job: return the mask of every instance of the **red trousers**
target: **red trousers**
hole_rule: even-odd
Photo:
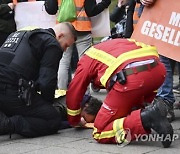
[[[94,123],[94,130],[93,135],[94,139],[101,143],[117,143],[118,134],[117,131],[130,130],[131,140],[135,139],[135,135],[145,134],[149,133],[144,130],[141,119],[141,115],[140,113],[144,102],[148,102],[151,103],[154,98],[156,94],[156,90],[160,87],[163,82],[165,78],[165,68],[162,63],[158,63],[158,65],[151,69],[141,72],[127,76],[127,83],[124,85],[122,85],[118,82],[115,83],[112,89],[108,93],[100,110],[98,113]]]

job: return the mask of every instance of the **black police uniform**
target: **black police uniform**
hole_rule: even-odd
[[[30,31],[18,31],[10,35],[0,49],[0,110],[7,115],[14,126],[14,133],[16,133],[28,137],[33,137],[55,133],[61,126],[61,116],[52,106],[54,95],[55,90],[57,83],[57,73],[60,59],[61,59],[63,51],[56,39],[53,29],[37,29]],[[35,93],[31,101],[31,105],[27,106],[23,101],[18,98],[18,82],[20,78],[28,81],[32,80],[35,81],[35,85],[36,91],[40,91],[42,94]]]

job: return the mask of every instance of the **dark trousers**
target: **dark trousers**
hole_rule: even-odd
[[[37,94],[34,98],[31,106],[26,106],[23,102],[19,100],[17,87],[11,87],[8,85],[4,84],[0,84],[0,111],[1,111],[6,114],[14,125],[15,129],[15,133],[19,134],[26,137],[34,137],[52,134],[57,132],[58,130],[61,126],[61,115],[57,111],[52,105],[51,103],[45,101],[41,96]]]

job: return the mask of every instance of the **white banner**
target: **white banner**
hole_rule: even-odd
[[[44,1],[36,1],[34,2],[23,2],[17,3],[16,7],[15,8],[15,19],[17,27],[17,30],[21,29],[28,26],[35,26],[41,28],[48,28],[53,27],[56,23],[56,16],[54,15],[50,15],[46,12],[44,4]]]
[[[92,30],[92,36],[95,37],[103,37],[110,36],[110,23],[109,14],[109,10],[108,8],[106,9],[102,12],[96,16],[92,17],[91,16]],[[101,0],[96,0],[98,4]]]

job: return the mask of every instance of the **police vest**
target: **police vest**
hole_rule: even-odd
[[[131,41],[135,42],[136,45],[141,47],[140,49],[136,49],[131,51],[126,52],[118,56],[117,58],[104,51],[97,49],[93,47],[92,47],[85,52],[86,55],[90,57],[99,61],[108,66],[108,67],[105,72],[100,79],[102,86],[106,87],[106,84],[108,80],[115,70],[122,64],[131,59],[145,57],[150,56],[154,56],[159,57],[156,47],[155,47],[141,43],[142,42],[137,42],[136,41],[132,39],[127,39],[130,41]]]
[[[52,34],[42,29],[34,29],[36,30],[29,31],[25,30],[17,31],[9,35],[8,37],[0,49],[0,64],[5,66],[9,66],[12,70],[16,72],[23,78],[27,80],[31,80],[34,79],[37,74],[39,70],[39,61],[34,57],[32,53],[32,49],[29,44],[29,38],[35,33],[48,33],[52,35]]]

